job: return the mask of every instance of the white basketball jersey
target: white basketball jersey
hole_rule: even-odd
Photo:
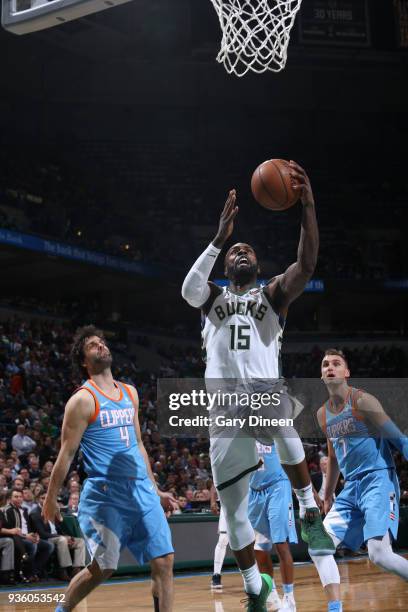
[[[283,329],[283,322],[273,308],[267,298],[262,287],[253,288],[241,295],[234,293],[226,286],[222,292],[215,300],[206,316],[202,334],[206,360],[205,379],[228,378],[250,379],[255,378],[275,379],[280,377],[280,357]]]

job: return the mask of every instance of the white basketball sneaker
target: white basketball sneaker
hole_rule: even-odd
[[[267,599],[267,608],[268,612],[277,612],[281,610],[281,602],[280,598],[276,589],[273,589]]]
[[[293,593],[285,593],[283,596],[282,600],[282,604],[281,611],[294,612],[296,612],[296,604]]]

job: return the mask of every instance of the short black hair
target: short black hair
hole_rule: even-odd
[[[77,329],[73,339],[73,343],[71,349],[71,359],[74,372],[79,373],[77,374],[88,376],[87,369],[83,366],[84,356],[84,345],[86,340],[92,336],[96,336],[105,341],[105,337],[103,331],[99,329],[94,325],[90,324]]]
[[[342,350],[334,348],[329,348],[325,350],[325,352],[323,358],[330,355],[336,355],[342,358],[344,361],[346,365],[347,369],[349,369],[347,358]]]

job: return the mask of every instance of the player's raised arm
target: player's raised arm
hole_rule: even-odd
[[[200,308],[206,303],[212,293],[220,293],[218,286],[208,282],[209,277],[218,256],[227,239],[232,235],[234,220],[238,212],[238,208],[236,205],[236,191],[231,189],[220,217],[219,226],[216,236],[207,248],[195,262],[185,278],[182,288],[182,296],[193,307]]]
[[[402,433],[395,423],[390,418],[386,413],[378,399],[369,393],[361,392],[357,400],[357,410],[358,414],[371,423],[377,430],[382,437],[386,439],[408,460],[408,437]]]
[[[73,459],[81,441],[83,435],[95,410],[95,405],[92,397],[86,390],[81,390],[69,399],[66,406],[62,428],[61,441],[61,447],[51,475],[50,482],[42,512],[45,521],[50,521],[55,522],[56,517],[61,520],[57,504],[57,495],[65,479]]]
[[[290,265],[287,270],[268,285],[266,289],[270,296],[275,310],[284,314],[289,304],[299,296],[312,276],[316,266],[319,246],[319,237],[314,198],[309,178],[304,169],[293,161],[290,161],[290,172],[293,182],[293,189],[300,193],[302,208],[301,231],[296,262]]]

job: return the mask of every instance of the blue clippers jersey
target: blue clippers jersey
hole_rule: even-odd
[[[109,479],[135,478],[142,479],[148,477],[144,459],[140,452],[136,437],[134,425],[134,406],[129,392],[125,384],[114,382],[121,392],[118,400],[111,399],[103,393],[92,380],[87,380],[81,388],[91,392],[95,402],[95,413],[83,435],[80,447],[84,457],[84,466],[89,477],[105,477]]]
[[[281,466],[275,445],[269,446],[256,442],[259,457],[264,461],[263,465],[256,471],[252,473],[250,480],[250,487],[255,490],[262,490],[281,480],[287,479],[286,474]]]
[[[355,409],[356,396],[357,390],[351,387],[348,399],[342,411],[337,415],[330,412],[330,399],[323,407],[323,422],[325,426],[327,436],[332,442],[340,470],[346,480],[353,480],[365,473],[382,469],[395,468],[394,462],[388,441],[380,437],[378,432],[365,424],[364,420],[357,416]]]

